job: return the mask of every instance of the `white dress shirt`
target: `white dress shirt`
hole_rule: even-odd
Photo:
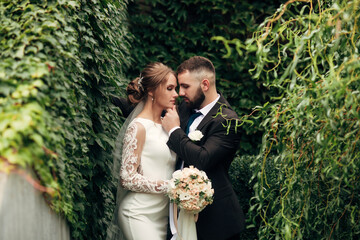
[[[213,101],[205,106],[201,109],[200,110],[194,109],[195,112],[199,112],[202,114],[195,118],[195,119],[191,125],[189,129],[189,133],[195,131],[198,126],[203,119],[209,112],[217,102],[219,100],[220,96],[218,93],[218,97]],[[169,136],[170,136],[172,132],[181,127],[178,126],[173,128],[169,131]]]

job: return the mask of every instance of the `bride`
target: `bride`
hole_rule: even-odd
[[[126,120],[118,137],[115,149],[115,161],[114,169],[119,178],[119,182],[116,207],[113,221],[108,231],[108,239],[145,240],[166,240],[169,209],[169,199],[166,195],[168,182],[175,168],[176,155],[167,147],[168,134],[163,129],[161,123],[161,114],[165,109],[172,108],[178,95],[176,91],[177,82],[174,72],[164,64],[158,62],[147,65],[140,75],[127,86],[128,99],[137,106]]]

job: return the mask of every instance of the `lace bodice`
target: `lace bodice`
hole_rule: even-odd
[[[171,176],[172,169],[175,163],[175,154],[171,152],[166,143],[168,137],[166,133],[162,128],[160,124],[157,124],[147,119],[135,118],[133,122],[128,127],[123,140],[122,165],[121,164],[120,175],[121,183],[123,187],[134,192],[153,193],[166,193],[167,191],[168,180]],[[164,173],[162,168],[168,168],[169,170]]]

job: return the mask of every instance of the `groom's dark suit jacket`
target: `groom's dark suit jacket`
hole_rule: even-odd
[[[177,129],[171,134],[167,144],[178,156],[178,161],[184,161],[186,166],[192,165],[197,168],[204,171],[212,182],[214,190],[214,202],[206,207],[199,215],[198,223],[196,223],[198,240],[221,240],[226,239],[240,232],[244,227],[244,216],[235,193],[230,182],[228,174],[229,167],[233,159],[240,141],[240,136],[235,131],[235,123],[233,121],[228,133],[226,120],[223,117],[236,119],[239,118],[222,95],[216,104],[203,119],[197,128],[204,136],[200,141],[196,142],[191,141],[185,133],[186,126],[191,112],[187,107],[184,101],[180,104],[178,109],[180,117],[180,121],[181,129]],[[223,116],[217,114],[220,108]]]

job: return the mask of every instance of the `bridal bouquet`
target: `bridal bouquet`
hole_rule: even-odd
[[[170,201],[174,203],[174,224],[176,228],[175,232],[172,231],[173,235],[172,240],[197,240],[195,222],[197,221],[198,213],[204,209],[205,207],[213,202],[213,197],[214,191],[212,188],[211,182],[208,178],[205,172],[201,171],[191,165],[189,168],[185,168],[174,172],[168,186],[168,194]],[[177,205],[180,209],[179,218],[177,218]]]
[[[170,201],[175,203],[177,205],[182,209],[189,211],[193,213],[198,213],[204,209],[205,207],[213,202],[213,197],[214,191],[212,188],[211,182],[208,178],[205,172],[197,169],[192,166],[191,167],[175,171],[172,176],[173,178],[169,181],[168,194]]]

